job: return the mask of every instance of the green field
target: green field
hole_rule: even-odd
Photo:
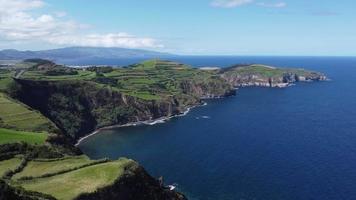
[[[13,128],[11,129],[20,130],[34,132],[47,132],[51,130],[56,130],[55,125],[40,113],[17,101],[9,97],[3,93],[0,93],[0,127]]]
[[[264,77],[272,77],[270,78],[277,77],[281,77],[285,74],[288,73],[292,73],[300,75],[305,75],[311,72],[306,71],[302,69],[281,68],[277,68],[269,66],[263,65],[255,64],[253,65],[249,65],[242,67],[238,67],[230,71],[230,73],[236,73],[243,76],[244,75],[256,75]]]
[[[12,81],[12,78],[11,78],[14,74],[16,72],[4,69],[0,69],[0,92],[2,92],[6,90],[6,88],[7,90]]]
[[[65,200],[72,199],[83,193],[87,193],[94,192],[96,189],[110,185],[124,173],[124,167],[134,164],[134,161],[126,159],[121,159],[119,160],[95,165],[83,168],[63,174],[58,175],[46,178],[41,178],[25,181],[19,181],[14,184],[19,185],[27,190],[40,192],[45,194],[49,194],[60,200]]]
[[[94,192],[103,187],[111,185],[123,175],[132,165],[137,166],[137,162],[127,159],[120,159],[116,161],[102,160],[90,160],[86,155],[78,156],[78,152],[72,149],[72,144],[89,126],[85,122],[96,124],[95,128],[128,122],[142,115],[150,116],[151,110],[156,108],[181,111],[189,106],[199,104],[201,98],[230,95],[233,90],[233,86],[224,76],[251,78],[257,80],[267,81],[277,77],[281,79],[287,73],[301,75],[312,73],[304,70],[275,68],[263,65],[240,65],[225,69],[211,70],[202,70],[174,62],[161,60],[151,60],[121,68],[101,67],[91,67],[83,69],[69,68],[49,61],[38,59],[32,59],[20,63],[11,70],[7,69],[0,69],[0,142],[1,158],[15,157],[0,162],[0,176],[10,170],[17,169],[12,173],[7,173],[5,179],[8,184],[15,187],[19,186],[29,191],[33,191],[51,195],[58,199],[68,200],[77,197],[81,194]],[[44,113],[60,127],[61,131],[47,118],[39,112],[16,100],[11,97],[20,99]],[[36,93],[40,90],[46,91],[47,87],[48,94]],[[39,102],[43,103],[45,108],[38,107]],[[46,144],[46,139],[51,136]],[[19,79],[28,81],[17,81]]]
[[[37,133],[21,131],[17,131],[8,129],[0,128],[0,146],[1,144],[12,143],[21,142],[25,142],[29,144],[44,144],[47,137],[47,134],[45,133]]]
[[[69,157],[65,159],[61,160],[53,161],[36,161],[36,160],[28,162],[26,166],[21,172],[16,174],[13,178],[16,179],[23,177],[38,177],[45,174],[51,174],[65,170],[67,170],[82,166],[86,164],[92,163],[96,161],[91,160],[86,156],[77,156],[75,157]]]
[[[95,77],[95,73],[93,72],[81,70],[78,70],[78,74],[76,75],[65,75],[51,76],[43,74],[46,72],[42,71],[26,71],[22,76],[22,78],[28,79],[39,80],[49,80],[53,81],[60,80],[89,80]]]
[[[105,72],[98,76],[95,72],[84,69],[78,70],[78,75],[51,76],[45,75],[45,71],[28,71],[23,74],[21,78],[25,79],[38,80],[57,81],[80,80],[90,81],[98,83],[98,85],[108,86],[109,85],[112,89],[128,95],[140,98],[146,100],[156,100],[163,99],[169,96],[182,94],[182,90],[180,86],[181,82],[188,81],[192,81],[204,84],[216,78],[216,74],[212,72],[194,69],[189,66],[170,61],[154,60],[151,60],[124,68],[114,68],[109,72]]]
[[[9,170],[13,170],[20,164],[22,159],[20,157],[16,157],[8,160],[0,161],[0,177],[2,177],[4,173],[8,171]]]

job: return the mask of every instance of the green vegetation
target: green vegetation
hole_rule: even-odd
[[[47,137],[47,134],[45,133],[37,133],[21,131],[17,131],[8,129],[0,128],[0,144],[13,143],[24,142],[30,144],[44,144]]]
[[[13,177],[14,179],[18,179],[22,177],[37,177],[41,176],[45,174],[52,174],[71,169],[85,165],[96,162],[95,161],[91,160],[86,156],[82,155],[84,156],[75,156],[57,160],[52,161],[50,160],[34,160],[29,162],[24,170]]]
[[[103,84],[112,88],[110,89],[145,100],[157,100],[164,99],[168,97],[176,95],[181,96],[186,92],[180,85],[185,82],[189,82],[204,85],[206,85],[220,78],[217,75],[209,71],[198,70],[185,65],[170,61],[150,60],[142,63],[123,68],[115,68],[105,67],[101,69],[97,67],[92,67],[82,70],[78,70],[78,74],[73,75],[49,76],[46,71],[28,71],[23,74],[22,78],[26,79],[37,80],[64,81],[75,80],[90,81],[98,83],[99,85]]]
[[[232,67],[227,69],[228,73],[233,73],[238,74],[242,76],[247,75],[258,75],[262,77],[269,77],[274,78],[272,77],[278,78],[283,77],[284,74],[292,73],[297,75],[304,76],[308,74],[310,74],[310,72],[303,69],[282,68],[277,68],[265,65],[255,64],[253,65],[249,65]]]
[[[124,172],[126,167],[130,165],[135,164],[134,161],[126,159],[121,159],[119,160],[95,165],[87,167],[72,171],[67,173],[49,177],[45,178],[39,178],[31,180],[21,181],[15,181],[15,185],[21,186],[27,190],[31,191],[35,191],[51,195],[55,197],[60,200],[63,199],[63,200],[72,199],[78,196],[83,193],[88,193],[93,192],[100,188],[110,185],[121,176]]]
[[[22,160],[20,157],[16,157],[14,158],[2,161],[0,161],[0,176],[1,178],[4,174],[6,172],[10,170],[15,170],[20,164]]]
[[[100,127],[145,120],[178,114],[184,111],[190,106],[199,104],[201,98],[210,97],[219,97],[234,94],[233,85],[250,81],[268,82],[275,78],[278,82],[299,80],[298,76],[308,76],[309,80],[313,79],[317,80],[320,74],[297,69],[280,69],[262,65],[249,65],[237,66],[221,70],[201,70],[175,62],[159,60],[151,60],[121,68],[103,67],[91,67],[84,69],[75,69],[56,64],[50,61],[39,59],[30,59],[17,64],[12,68],[0,69],[0,176],[0,189],[5,188],[10,192],[12,199],[23,197],[35,197],[41,199],[71,199],[94,192],[118,182],[124,173],[128,174],[130,167],[137,167],[137,163],[128,159],[120,159],[116,161],[104,160],[91,160],[74,147],[73,143],[82,136]]]
[[[0,92],[3,92],[7,90],[12,82],[13,81],[11,77],[15,74],[15,71],[13,71],[6,69],[0,69]]]
[[[53,131],[57,129],[54,124],[40,113],[17,101],[9,97],[3,93],[0,93],[0,127],[3,127],[11,129],[28,131],[33,132],[48,132]]]

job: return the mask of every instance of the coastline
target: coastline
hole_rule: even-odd
[[[199,106],[204,106],[208,104],[202,100],[216,99],[225,98],[227,97],[219,96],[215,97],[211,96],[206,96],[200,98],[203,102],[203,103],[195,105],[189,107],[182,113],[170,116],[161,117],[156,119],[142,121],[132,122],[120,125],[113,125],[104,127],[97,129],[88,135],[87,135],[83,137],[79,138],[75,145],[77,147],[82,142],[90,137],[95,135],[99,133],[100,131],[104,130],[108,130],[117,128],[134,126],[143,125],[153,125],[161,123],[164,123],[169,120],[176,117],[181,117],[187,115],[190,111],[192,109]],[[239,85],[239,87],[235,87],[234,89],[236,92],[239,88],[254,87],[260,87],[279,88],[281,89],[286,88],[297,85],[295,81],[291,83],[284,83],[281,85],[270,86],[258,84],[247,84]],[[300,82],[316,82],[313,80],[309,80],[311,81],[297,81]],[[323,81],[331,81],[331,79],[326,78],[328,79],[322,80]]]
[[[82,142],[91,137],[99,133],[103,130],[107,130],[119,128],[124,127],[128,127],[142,125],[153,125],[161,123],[164,123],[169,120],[173,118],[180,117],[182,117],[188,114],[193,108],[201,106],[205,106],[208,104],[205,102],[201,103],[203,104],[194,105],[189,107],[182,113],[170,116],[161,117],[156,119],[150,120],[140,121],[134,122],[130,122],[125,124],[119,125],[113,125],[104,127],[97,129],[91,133],[83,137],[79,138],[75,145],[76,147],[82,143]]]

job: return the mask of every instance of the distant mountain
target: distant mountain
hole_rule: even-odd
[[[132,59],[139,59],[162,58],[170,57],[175,56],[171,54],[152,51],[136,49],[116,48],[94,47],[68,47],[58,49],[35,51],[20,51],[12,49],[8,49],[0,51],[0,60],[22,60],[26,59],[37,58],[46,59],[54,61],[58,63],[71,64],[105,64],[105,62],[109,60]]]

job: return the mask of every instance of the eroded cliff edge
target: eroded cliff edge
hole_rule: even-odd
[[[319,72],[310,71],[302,69],[284,68],[279,68],[263,65],[254,64],[252,65],[236,65],[232,67],[220,70],[221,77],[225,80],[231,85],[235,87],[245,87],[249,86],[266,87],[286,87],[293,83],[298,82],[324,81],[328,78],[323,74]]]
[[[219,98],[234,95],[237,87],[253,86],[276,87],[284,87],[292,83],[300,81],[316,81],[327,80],[323,74],[299,69],[283,69],[260,65],[241,65],[219,70],[201,70],[177,63],[166,61],[160,61],[154,60],[130,66],[126,68],[115,69],[111,68],[71,69],[51,63],[40,65],[30,69],[14,79],[14,83],[8,91],[9,95],[19,100],[34,109],[39,111],[53,122],[61,130],[56,135],[48,138],[49,142],[57,146],[64,145],[69,148],[80,138],[99,128],[114,125],[121,125],[129,123],[156,119],[163,117],[169,117],[183,113],[192,106],[200,105],[205,98]],[[110,199],[122,198],[127,199],[186,199],[183,195],[167,190],[145,172],[142,167],[137,166],[127,168],[124,176],[111,185],[100,189],[96,193],[84,194],[77,199],[93,199],[97,198]]]

